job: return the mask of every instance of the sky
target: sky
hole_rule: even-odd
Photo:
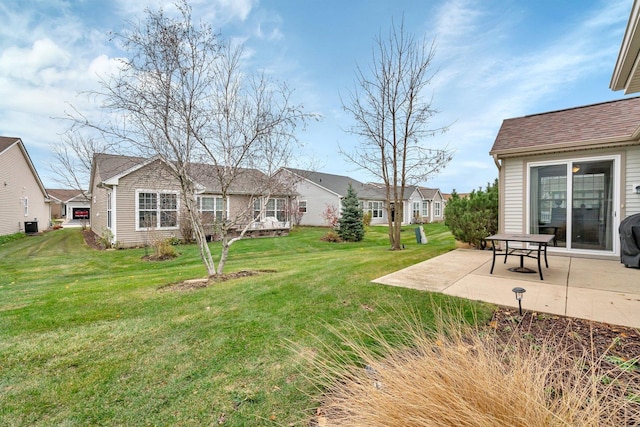
[[[437,44],[431,67],[434,75],[424,95],[438,112],[428,125],[433,128],[448,126],[448,132],[423,139],[422,146],[451,149],[454,157],[444,170],[420,185],[463,193],[485,186],[497,177],[497,169],[489,152],[504,119],[625,98],[625,94],[608,89],[633,0],[346,0],[191,0],[194,19],[209,23],[223,38],[244,44],[247,70],[262,70],[293,88],[295,100],[322,117],[297,136],[303,144],[295,159],[312,159],[317,171],[350,176],[366,183],[376,178],[357,168],[338,153],[340,147],[348,152],[359,144],[358,138],[347,131],[355,124],[341,103],[356,84],[355,67],[370,68],[376,35],[387,35],[392,22],[404,21],[406,31],[417,38]],[[64,142],[60,135],[70,126],[63,118],[71,105],[89,116],[99,109],[99,102],[79,94],[98,88],[98,78],[115,70],[116,58],[123,56],[108,35],[144,18],[144,7],[172,9],[171,2],[118,0],[3,0],[0,4],[0,116],[0,135],[21,138],[46,188],[57,188],[51,148]]]

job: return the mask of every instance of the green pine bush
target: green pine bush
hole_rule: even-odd
[[[445,208],[445,222],[456,239],[462,242],[468,243],[478,248],[485,249],[486,243],[483,239],[490,235],[497,233],[498,229],[498,182],[496,178],[495,183],[487,185],[486,192],[481,189],[474,191],[467,197],[459,197],[455,190],[452,195]]]
[[[342,201],[342,207],[341,216],[338,222],[339,226],[337,231],[342,240],[346,241],[355,242],[361,241],[364,237],[365,231],[363,220],[363,210],[361,209],[357,195],[355,191],[350,184],[347,191],[347,194]]]

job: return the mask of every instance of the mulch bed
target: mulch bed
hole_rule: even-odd
[[[488,326],[496,332],[498,342],[506,344],[517,337],[534,346],[552,345],[556,348],[566,350],[574,361],[584,360],[587,372],[591,367],[605,385],[609,382],[624,389],[628,389],[635,397],[630,409],[640,414],[640,330],[635,328],[608,324],[582,319],[526,311],[521,318],[518,311],[510,308],[500,307],[495,312]],[[632,420],[630,425],[640,425],[640,418]]]
[[[588,320],[534,312],[524,312],[521,319],[517,310],[506,308],[499,308],[494,314],[489,326],[494,329],[501,340],[507,341],[515,334],[534,343],[541,344],[550,338],[560,346],[569,349],[577,355],[586,350],[593,353],[596,358],[607,355],[610,359],[617,358],[624,360],[629,360],[640,357],[640,330],[634,328],[607,324]],[[635,375],[635,380],[640,381],[640,361],[638,361],[638,368]]]
[[[83,236],[86,244],[90,247],[97,250],[103,250],[104,248],[100,245],[98,241],[98,237],[94,232],[89,229],[85,229],[87,230],[83,230]]]
[[[259,270],[242,270],[235,272],[217,275],[208,279],[200,279],[188,280],[183,282],[164,285],[158,288],[159,290],[166,291],[190,291],[205,288],[216,283],[224,282],[230,280],[239,278],[248,277],[264,273],[273,273],[277,270],[265,269]]]

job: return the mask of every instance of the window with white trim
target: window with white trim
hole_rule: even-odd
[[[437,201],[435,201],[434,204],[434,216],[436,217],[440,217],[441,215],[441,202]]]
[[[110,230],[112,227],[112,192],[108,190],[107,195],[107,226]]]
[[[275,217],[282,222],[286,221],[286,199],[282,198],[277,198],[275,199],[268,199],[266,207],[266,212],[265,217]]]
[[[27,217],[28,215],[28,198],[26,195],[23,200],[23,206],[24,216]]]
[[[260,221],[261,217],[261,213],[262,201],[260,198],[255,198],[253,204],[253,219],[257,221]]]
[[[136,202],[136,206],[138,214],[137,219],[137,229],[144,229],[149,228],[166,229],[177,228],[178,214],[178,196],[177,192],[161,192],[139,191]]]
[[[419,201],[414,201],[412,204],[413,207],[412,212],[412,217],[415,218],[420,218],[421,216],[421,212],[420,205],[421,205]]]
[[[298,211],[301,213],[306,213],[307,211],[307,201],[305,200],[300,200],[298,203]]]
[[[383,216],[383,202],[381,201],[369,201],[367,205],[367,211],[371,212],[372,219],[373,218],[382,218]]]
[[[426,200],[425,199],[422,203],[422,216],[425,217],[429,217],[429,202]]]
[[[220,196],[198,196],[198,208],[202,215],[203,223],[206,224],[211,224],[217,222],[221,222],[223,218],[224,207],[223,198]]]

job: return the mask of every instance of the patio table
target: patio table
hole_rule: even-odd
[[[554,235],[548,234],[496,234],[485,238],[484,241],[491,241],[493,254],[492,264],[490,274],[493,274],[496,256],[496,242],[505,242],[504,264],[506,264],[507,258],[511,255],[520,257],[520,266],[508,269],[513,272],[526,273],[534,273],[537,271],[524,267],[524,257],[537,259],[538,269],[540,280],[543,280],[541,264],[541,257],[544,256],[546,268],[548,268],[547,251],[548,244],[554,239]],[[527,247],[529,246],[508,248],[510,242],[524,243],[526,245],[535,245],[535,248]]]

